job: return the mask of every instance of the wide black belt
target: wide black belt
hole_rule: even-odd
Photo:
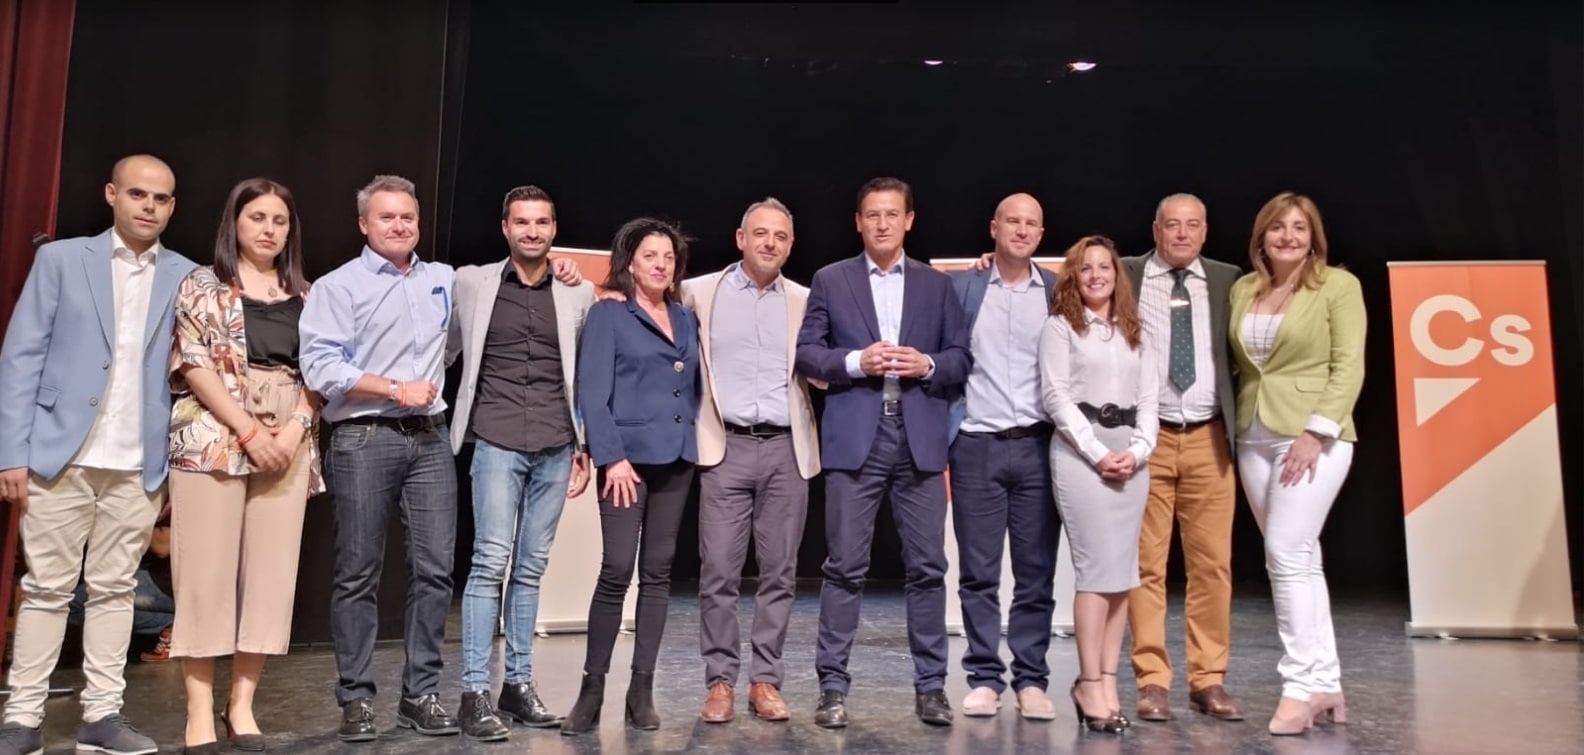
[[[443,420],[443,414],[393,417],[376,415],[361,416],[349,418],[335,424],[358,425],[373,425],[391,428],[403,433],[408,434],[431,430],[439,427]]]
[[[1180,422],[1162,419],[1159,422],[1161,429],[1167,429],[1179,432],[1184,432],[1196,429],[1215,423],[1220,417],[1213,417],[1208,419],[1190,422]]]
[[[1077,406],[1087,419],[1106,428],[1113,428],[1123,426],[1136,427],[1137,421],[1137,407],[1123,408],[1113,403],[1108,403],[1098,407],[1086,402],[1080,402]]]
[[[791,432],[791,427],[765,423],[760,423],[748,426],[726,423],[725,428],[731,433],[756,437],[773,437],[786,434]]]

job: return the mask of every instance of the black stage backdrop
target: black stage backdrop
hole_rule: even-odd
[[[377,173],[398,173],[416,182],[423,211],[421,255],[432,256],[438,213],[434,211],[439,171],[445,60],[456,26],[445,1],[392,3],[374,0],[316,3],[297,0],[264,4],[146,3],[82,0],[77,7],[63,150],[59,234],[98,234],[111,220],[101,190],[117,157],[146,150],[168,160],[177,175],[177,207],[163,243],[205,265],[211,260],[214,235],[228,190],[237,180],[264,174],[287,184],[297,197],[310,280],[357,256],[363,242],[356,225],[355,192]],[[328,597],[333,556],[334,518],[329,497],[311,500],[306,518],[293,636],[298,641],[328,640]],[[400,637],[406,578],[400,529],[394,518],[386,549],[388,570],[380,590],[380,637]]]
[[[1265,199],[1286,188],[1313,195],[1325,214],[1334,259],[1360,275],[1372,316],[1366,388],[1356,413],[1362,441],[1324,540],[1331,583],[1343,589],[1402,592],[1406,585],[1386,260],[1545,259],[1549,264],[1575,576],[1579,571],[1580,368],[1581,208],[1581,14],[1579,6],[1471,12],[1447,5],[1416,13],[1272,5],[1250,12],[1211,9],[1204,4],[882,4],[614,4],[568,9],[475,0],[449,249],[457,264],[489,261],[505,254],[497,227],[499,199],[513,185],[533,181],[558,200],[560,244],[604,248],[622,220],[647,212],[674,218],[696,238],[693,271],[715,270],[738,257],[731,236],[745,205],[769,193],[786,201],[796,216],[796,242],[786,272],[805,283],[821,265],[861,251],[852,220],[855,189],[871,175],[900,175],[917,190],[917,219],[906,247],[917,258],[961,257],[989,250],[988,221],[999,198],[1015,190],[1031,191],[1047,209],[1044,254],[1059,254],[1082,233],[1105,232],[1128,254],[1148,251],[1154,203],[1172,191],[1196,192],[1210,207],[1209,256],[1246,267],[1252,217]],[[1236,534],[1235,580],[1264,580],[1261,540],[1245,511]],[[823,483],[815,481],[799,574],[815,578],[823,556]],[[872,574],[901,577],[898,537],[882,513]],[[693,530],[685,530],[674,574],[697,574]],[[1067,62],[1096,61],[1089,73],[1068,72]]]
[[[1247,12],[1168,4],[858,4],[515,3],[507,0],[287,2],[245,7],[79,0],[64,143],[60,234],[98,233],[109,221],[98,191],[115,157],[143,149],[166,157],[178,173],[180,204],[165,241],[204,263],[225,192],[236,179],[266,173],[297,191],[315,276],[357,254],[352,193],[376,172],[399,172],[418,182],[426,237],[419,253],[466,265],[503,257],[498,202],[509,187],[536,182],[558,200],[560,244],[604,248],[619,223],[640,213],[671,217],[696,239],[693,271],[715,270],[737,257],[731,235],[745,205],[769,193],[786,201],[797,216],[797,242],[786,272],[805,283],[820,266],[860,251],[851,218],[856,187],[872,175],[899,175],[916,186],[918,218],[907,247],[916,258],[963,256],[988,250],[987,224],[996,202],[1010,191],[1031,191],[1047,208],[1046,254],[1058,254],[1082,233],[1112,235],[1127,254],[1147,251],[1154,202],[1172,191],[1193,191],[1210,206],[1209,256],[1245,266],[1250,223],[1261,202],[1285,188],[1313,195],[1325,213],[1334,257],[1361,277],[1372,316],[1366,388],[1356,413],[1362,445],[1325,537],[1331,583],[1342,590],[1399,593],[1406,588],[1386,260],[1541,259],[1548,261],[1573,572],[1580,582],[1581,354],[1584,306],[1584,10],[1572,2],[1482,11],[1444,4],[1429,12],[1273,6]],[[332,522],[326,499],[310,507],[295,637],[324,639]],[[799,574],[817,578],[823,554],[823,482],[815,480]],[[1264,580],[1260,541],[1249,517],[1240,515],[1234,573],[1239,582]],[[875,545],[874,576],[901,576],[897,537],[884,513]],[[400,633],[400,556],[382,590],[382,637]],[[457,579],[460,592],[472,533],[463,455]],[[696,536],[685,527],[674,575],[697,576]],[[1086,74],[1066,70],[1075,59],[1099,64]]]

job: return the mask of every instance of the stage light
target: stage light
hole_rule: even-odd
[[[1086,72],[1094,69],[1097,64],[1092,62],[1082,61],[1075,61],[1068,64],[1068,70],[1076,72]]]
[[[942,65],[944,61],[936,59],[928,59],[923,61],[926,66],[930,66],[932,67]]]

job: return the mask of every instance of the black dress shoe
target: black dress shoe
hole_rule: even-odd
[[[919,719],[925,723],[936,726],[948,726],[952,725],[953,715],[952,710],[943,690],[928,691],[916,694],[916,713]]]
[[[814,720],[817,726],[828,729],[834,729],[845,728],[848,724],[845,693],[833,690],[825,690],[821,693]]]
[[[219,751],[218,742],[213,741],[197,745],[185,745],[182,750],[183,755],[219,755]]]
[[[437,694],[432,693],[415,698],[402,697],[398,707],[398,726],[413,729],[420,734],[432,736],[450,735],[459,733],[458,721],[443,709]]]
[[[371,699],[361,698],[343,705],[342,722],[338,730],[338,739],[348,742],[356,742],[371,741],[377,738],[377,729],[375,725]]]
[[[508,728],[498,715],[491,702],[489,691],[475,692],[469,691],[462,693],[457,717],[460,730],[463,736],[479,741],[491,742],[506,740],[509,734]]]
[[[515,720],[527,726],[535,728],[555,728],[561,725],[563,717],[550,712],[540,699],[533,684],[530,682],[515,684],[508,683],[503,685],[497,709],[503,717]]]

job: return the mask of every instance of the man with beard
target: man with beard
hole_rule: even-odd
[[[561,717],[548,712],[533,686],[531,660],[540,586],[566,498],[580,495],[590,479],[575,412],[574,382],[578,335],[594,298],[592,283],[569,286],[554,280],[548,255],[556,234],[555,205],[543,189],[530,185],[511,189],[503,200],[501,230],[509,246],[509,258],[487,265],[457,269],[457,311],[447,349],[451,359],[460,353],[465,358],[450,439],[455,453],[469,440],[475,445],[470,471],[475,532],[472,565],[462,600],[463,692],[458,717],[463,736],[493,742],[508,737],[502,716],[536,728],[558,727]],[[497,709],[491,705],[489,662],[505,585],[505,678]]]

